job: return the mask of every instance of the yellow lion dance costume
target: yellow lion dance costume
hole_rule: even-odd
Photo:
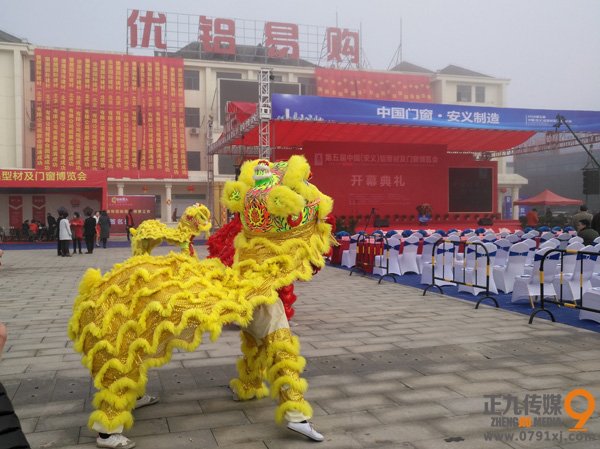
[[[104,433],[119,433],[133,425],[132,410],[138,397],[145,393],[148,368],[167,364],[174,347],[192,351],[200,345],[203,332],[209,332],[212,341],[217,339],[224,325],[235,322],[241,326],[241,347],[243,354],[237,365],[239,377],[231,381],[230,386],[240,399],[261,398],[270,392],[264,381],[269,382],[272,397],[280,399],[275,421],[298,422],[312,417],[312,409],[303,397],[308,383],[300,377],[306,361],[301,357],[298,339],[292,335],[277,290],[297,280],[309,281],[315,270],[324,266],[324,257],[332,243],[331,226],[323,220],[332,211],[333,201],[309,183],[310,167],[302,156],[293,156],[286,162],[249,161],[244,164],[238,181],[227,182],[222,200],[230,210],[240,213],[243,228],[234,241],[236,252],[233,265],[227,268],[217,259],[200,260],[184,251],[163,256],[152,256],[139,248],[152,248],[160,236],[151,233],[152,244],[145,246],[134,242],[142,236],[139,231],[132,237],[138,253],[103,275],[96,269],[88,269],[81,282],[68,331],[76,350],[82,353],[82,362],[90,371],[97,391],[93,401],[95,409],[89,419],[89,427]]]

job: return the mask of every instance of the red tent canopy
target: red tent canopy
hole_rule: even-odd
[[[514,204],[517,205],[544,205],[548,206],[555,205],[581,205],[583,202],[580,200],[575,199],[571,199],[564,197],[558,195],[547,189],[537,195],[527,199],[515,201]]]

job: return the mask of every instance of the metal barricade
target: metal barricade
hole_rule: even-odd
[[[549,316],[552,322],[556,322],[554,315],[551,311],[545,308],[546,303],[556,304],[559,307],[564,307],[570,309],[575,309],[598,313],[600,314],[600,309],[595,309],[587,306],[583,303],[584,289],[584,260],[591,259],[594,263],[600,255],[598,252],[571,250],[552,249],[545,253],[540,263],[539,275],[540,285],[540,293],[539,306],[535,307],[530,315],[529,324],[532,324],[533,320],[538,313],[542,312],[546,312]],[[564,267],[564,258],[566,254],[577,253],[576,266],[579,265],[579,293],[578,297],[567,301],[563,299]],[[544,266],[548,261],[552,262],[551,255],[557,253],[561,253],[559,278],[560,286],[555,299],[546,298],[544,294]]]
[[[384,242],[385,238],[382,234],[363,234],[359,236],[357,243],[357,248],[355,265],[350,270],[350,276],[355,272],[361,272],[366,275],[373,272],[375,255],[383,255]]]
[[[498,301],[491,295],[489,290],[491,271],[490,255],[485,245],[480,242],[461,242],[451,241],[447,239],[442,239],[433,245],[431,257],[432,273],[432,283],[425,288],[422,295],[425,296],[429,289],[433,287],[437,288],[442,295],[444,293],[441,285],[437,285],[435,281],[449,282],[458,285],[463,285],[484,290],[485,295],[476,302],[475,309],[478,309],[481,302],[487,299],[491,299],[497,309],[499,306]],[[466,283],[467,264],[467,252],[471,246],[475,254],[475,264],[473,268],[474,283]],[[462,273],[462,281],[457,280],[456,274],[457,270],[455,255],[462,244],[465,246],[465,255],[462,265],[460,269]],[[478,270],[485,268],[485,284],[477,285],[478,274]],[[451,273],[447,272],[447,265],[445,262],[447,257],[452,257],[452,264]],[[436,257],[437,254],[441,254],[442,270],[437,270]],[[479,267],[479,254],[485,254],[485,267]],[[452,251],[446,250],[447,244],[452,244]],[[477,247],[482,248],[482,253],[478,252]],[[451,274],[453,278],[448,277]]]
[[[391,276],[396,284],[397,280],[395,279],[401,275],[397,273],[390,272],[390,254],[394,249],[398,254],[401,244],[398,240],[398,246],[392,246],[391,242],[386,237],[382,237],[383,249],[383,254],[381,254],[382,258],[379,259],[379,264],[374,264],[374,268],[381,268],[384,272],[384,274],[376,274],[380,277],[378,283],[380,284],[385,277]],[[377,260],[377,256],[376,254],[375,260]]]

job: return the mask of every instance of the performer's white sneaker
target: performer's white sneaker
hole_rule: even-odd
[[[136,446],[135,442],[129,439],[121,434],[112,434],[107,438],[105,439],[97,436],[96,443],[97,447],[101,448],[122,449],[130,449]]]
[[[136,400],[135,410],[136,409],[137,409],[147,406],[155,404],[159,401],[159,397],[151,396],[146,394]]]
[[[304,422],[288,422],[287,428],[291,430],[301,434],[315,441],[320,442],[324,440],[324,436],[315,430],[311,422],[306,421]]]

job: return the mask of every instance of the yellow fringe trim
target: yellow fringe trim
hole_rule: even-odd
[[[298,411],[304,415],[309,419],[313,417],[313,409],[307,401],[303,400],[299,402],[295,401],[287,401],[279,405],[276,410],[275,415],[275,420],[278,424],[282,423],[285,417],[286,412],[294,410],[294,411]]]

